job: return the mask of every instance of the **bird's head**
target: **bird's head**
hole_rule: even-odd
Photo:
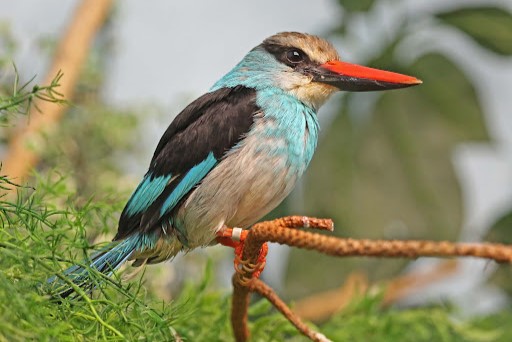
[[[239,84],[260,89],[271,87],[277,87],[291,94],[303,102],[317,109],[336,91],[371,91],[395,89],[417,85],[422,82],[417,78],[387,71],[342,62],[336,49],[327,41],[317,36],[295,32],[281,32],[266,39],[249,53],[244,58],[234,69],[217,83],[233,86]]]

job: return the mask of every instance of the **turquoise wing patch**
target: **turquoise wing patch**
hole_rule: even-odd
[[[211,151],[206,158],[200,163],[191,168],[169,196],[165,201],[162,206],[160,210],[160,217],[172,210],[179,201],[185,195],[206,176],[209,172],[218,162]]]
[[[136,189],[128,202],[127,207],[127,214],[131,216],[135,215],[148,209],[151,204],[158,198],[164,190],[168,183],[171,178],[171,175],[154,177],[149,173],[147,173],[143,180]]]

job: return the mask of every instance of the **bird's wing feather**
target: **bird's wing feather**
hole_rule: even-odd
[[[214,168],[224,155],[228,151],[236,145],[249,130],[253,122],[254,114],[259,111],[256,102],[256,93],[253,89],[240,86],[232,88],[222,88],[204,95],[193,102],[182,111],[170,125],[162,137],[154,153],[149,169],[144,178],[132,195],[121,215],[118,232],[115,239],[121,239],[135,232],[145,233],[159,227],[165,220],[169,220],[175,207]]]

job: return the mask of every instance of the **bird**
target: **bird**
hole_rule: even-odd
[[[331,43],[317,36],[298,32],[282,32],[269,37],[247,53],[237,65],[220,79],[204,94],[184,108],[169,125],[156,147],[147,172],[129,199],[120,216],[117,233],[110,244],[89,258],[90,266],[76,265],[65,270],[63,274],[80,287],[92,287],[88,267],[109,276],[123,264],[130,260],[134,267],[158,263],[171,259],[180,252],[215,244],[229,227],[246,230],[277,206],[292,190],[306,170],[316,149],[319,132],[318,109],[337,91],[355,92],[389,90],[419,85],[421,81],[415,77],[353,64],[341,60],[337,51]],[[64,297],[74,292],[70,287],[59,292]],[[54,276],[48,282],[62,284],[62,280]]]

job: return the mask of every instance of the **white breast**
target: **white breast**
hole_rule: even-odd
[[[290,142],[284,137],[275,136],[271,138],[265,135],[265,125],[261,124],[250,133],[236,149],[232,151],[209,173],[198,187],[194,190],[178,213],[177,218],[186,228],[190,248],[208,244],[214,239],[214,233],[224,226],[247,228],[273,209],[289,194],[304,171],[307,165],[300,165],[290,162],[288,153],[283,153],[287,148]],[[304,145],[307,140],[303,138],[295,143]],[[302,137],[306,136],[306,129],[304,124]],[[294,150],[302,149],[295,146]],[[264,124],[273,124],[268,122]]]

